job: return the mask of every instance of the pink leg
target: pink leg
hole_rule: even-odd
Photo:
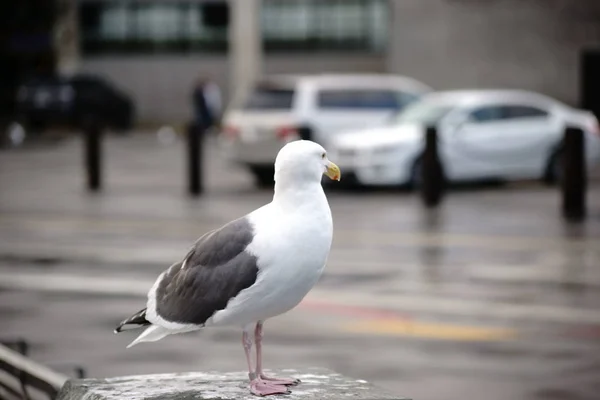
[[[265,376],[262,370],[262,341],[263,335],[262,330],[263,326],[263,322],[259,321],[256,325],[255,332],[255,337],[257,356],[256,370],[256,374],[263,380],[278,385],[292,386],[301,383],[299,379],[280,378],[272,377]]]
[[[252,341],[247,332],[243,331],[242,342],[245,352],[249,372],[250,386],[250,390],[254,395],[263,396],[275,394],[286,394],[290,393],[286,386],[278,385],[273,382],[267,382],[262,379],[254,372],[252,368],[251,355]]]

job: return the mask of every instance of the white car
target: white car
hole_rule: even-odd
[[[600,138],[598,121],[592,113],[570,107],[558,101],[536,93],[514,90],[469,90],[431,93],[393,117],[386,126],[359,130],[338,135],[330,142],[329,155],[341,168],[343,177],[365,185],[418,185],[420,162],[424,147],[424,134],[426,126],[436,126],[438,131],[438,151],[446,179],[453,181],[462,181],[493,178],[512,180],[541,178],[548,182],[555,182],[560,172],[561,141],[565,127],[569,125],[583,128],[586,140],[586,159],[589,167],[600,160]]]
[[[278,151],[287,142],[301,138],[313,140],[327,147],[330,140],[337,132],[382,125],[393,115],[432,90],[428,86],[410,78],[393,75],[353,74],[328,75],[274,76],[261,80],[248,91],[239,93],[233,100],[223,119],[223,127],[220,136],[227,156],[250,169],[259,184],[273,184],[273,162]]]

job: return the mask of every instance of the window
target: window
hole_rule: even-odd
[[[281,88],[265,86],[257,86],[249,95],[243,104],[243,109],[250,110],[284,110],[291,109],[292,107],[295,91],[290,88]]]
[[[434,104],[427,102],[419,102],[406,108],[406,109],[398,114],[395,119],[395,122],[399,124],[408,123],[416,123],[426,125],[438,123],[441,119],[449,113],[454,107],[446,104]]]
[[[504,120],[508,120],[524,118],[547,117],[548,113],[545,111],[535,107],[518,105],[506,105],[504,106],[492,106],[479,108],[471,113],[471,120],[478,122],[490,122]]]
[[[103,95],[110,92],[110,87],[103,82],[92,79],[82,78],[75,78],[70,81],[81,93],[85,93],[89,95]]]
[[[334,90],[323,90],[318,93],[318,107],[324,109],[383,109],[396,110],[400,108],[401,100],[398,92],[388,90],[360,89],[362,90],[340,89]]]
[[[267,52],[320,51],[358,51],[379,52],[385,49],[388,32],[388,0],[263,0],[262,4],[261,21],[263,33],[263,46]]]
[[[78,7],[81,41],[81,49],[84,54],[127,54],[226,52],[228,44],[229,6],[227,0],[179,0],[175,1],[157,0],[79,0]],[[388,34],[388,0],[263,0],[259,18],[263,37],[263,48],[268,52],[320,51],[345,51],[378,52],[384,51]]]
[[[401,108],[404,108],[415,103],[420,100],[421,96],[421,95],[414,94],[412,93],[402,92],[398,94],[399,96],[399,100]]]
[[[504,117],[504,112],[503,107],[499,106],[488,106],[486,107],[482,107],[470,113],[470,118],[472,121],[480,123],[485,122],[490,122],[502,120]]]
[[[506,106],[505,109],[506,118],[511,119],[522,118],[526,118],[547,117],[548,113],[545,111],[538,108],[533,107],[529,106]]]
[[[141,0],[117,1],[86,0],[79,3],[79,20],[81,36],[81,49],[84,54],[109,54],[122,53],[135,54],[204,52],[225,51],[227,46],[227,33],[228,11],[227,4],[221,1],[214,2]]]

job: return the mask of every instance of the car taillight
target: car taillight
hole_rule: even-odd
[[[600,137],[600,125],[599,121],[595,118],[593,120],[589,120],[584,126],[585,130],[595,135]]]
[[[222,133],[226,138],[230,139],[234,139],[238,138],[240,132],[239,128],[234,126],[228,125],[227,125],[222,128]]]
[[[276,129],[276,135],[279,139],[284,140],[290,140],[295,139],[299,136],[298,133],[298,129],[297,127],[289,126],[283,126],[285,127],[280,127]]]

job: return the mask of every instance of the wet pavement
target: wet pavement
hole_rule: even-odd
[[[416,195],[396,190],[374,191],[327,190],[335,224],[334,244],[324,278],[296,310],[267,322],[265,329],[266,365],[275,368],[315,366],[330,368],[353,377],[367,379],[408,398],[431,400],[480,397],[488,400],[521,399],[598,399],[600,382],[600,182],[593,181],[589,195],[590,216],[584,224],[565,224],[559,216],[559,191],[533,182],[452,190],[438,211],[424,211]],[[91,195],[83,189],[81,144],[76,138],[0,153],[0,340],[22,337],[31,342],[31,356],[66,373],[71,364],[82,364],[90,376],[101,377],[129,374],[200,370],[242,370],[245,365],[239,330],[222,328],[178,336],[124,350],[135,334],[112,335],[116,322],[143,307],[145,294],[158,274],[182,255],[198,236],[271,200],[269,190],[255,190],[246,173],[224,162],[213,144],[206,151],[206,194],[196,200],[185,195],[185,154],[182,143],[161,146],[152,134],[129,137],[110,137],[105,148],[105,191]]]

